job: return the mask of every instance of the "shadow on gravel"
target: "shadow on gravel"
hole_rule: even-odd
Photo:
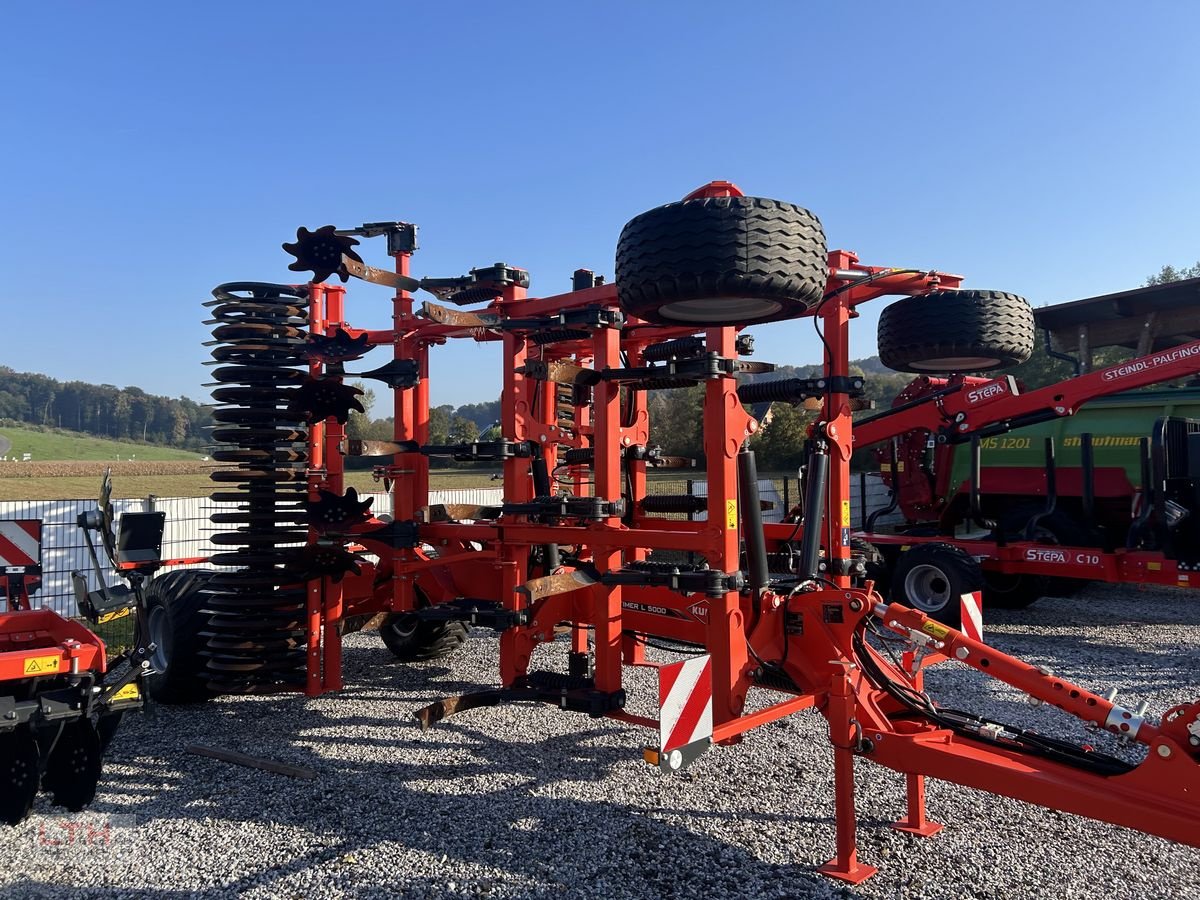
[[[133,816],[142,869],[171,865],[154,851],[155,821],[172,830],[210,828],[214,841],[203,853],[221,855],[224,823],[245,821],[280,829],[281,839],[298,835],[305,847],[282,861],[214,886],[177,890],[83,888],[87,876],[75,877],[76,887],[24,880],[8,887],[11,897],[219,898],[257,891],[263,896],[439,896],[499,893],[524,897],[669,897],[718,896],[825,898],[860,896],[819,876],[809,866],[766,862],[739,845],[680,827],[680,817],[716,819],[731,823],[765,820],[751,796],[739,801],[737,809],[718,812],[672,805],[646,806],[665,791],[658,773],[648,771],[627,803],[590,788],[623,767],[626,786],[637,767],[628,729],[578,716],[570,734],[538,735],[547,722],[531,715],[525,736],[505,743],[467,721],[450,721],[423,735],[407,716],[424,701],[477,687],[451,679],[445,668],[381,665],[378,650],[348,649],[346,702],[393,700],[397,718],[337,712],[342,704],[323,702],[328,712],[295,695],[251,699],[227,698],[204,706],[163,711],[151,757],[139,751],[135,736],[112,755],[136,773],[109,773],[105,793],[118,799],[92,805],[93,813]],[[201,717],[207,740],[222,747],[317,770],[316,780],[298,780],[185,754]],[[361,863],[400,854],[424,858],[438,877]],[[826,827],[832,849],[832,818],[774,814],[782,843],[789,824],[812,823]],[[173,745],[170,717],[188,716],[191,724]],[[456,863],[469,867],[450,890]]]

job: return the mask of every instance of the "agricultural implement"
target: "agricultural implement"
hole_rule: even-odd
[[[970,372],[1002,367],[1029,357],[1034,323],[1026,301],[1007,293],[961,289],[961,277],[942,272],[866,265],[850,252],[829,251],[817,217],[788,203],[745,196],[732,184],[717,182],[629,221],[618,243],[615,284],[579,269],[567,294],[530,298],[528,272],[499,262],[453,278],[415,278],[410,269],[417,228],[399,221],[297,232],[290,269],[312,274],[309,284],[229,283],[216,288],[212,302],[216,461],[215,561],[223,571],[178,573],[147,601],[171,619],[174,653],[156,690],[181,701],[218,693],[321,692],[341,688],[340,633],[347,621],[383,614],[387,646],[402,659],[426,658],[453,650],[468,624],[498,631],[500,686],[445,699],[417,712],[422,727],[482,705],[528,699],[660,731],[644,758],[670,773],[713,745],[736,743],[754,728],[807,708],[828,719],[834,762],[836,854],[821,871],[856,883],[875,871],[857,858],[853,766],[863,758],[894,769],[906,778],[908,811],[896,828],[922,836],[939,830],[925,815],[924,778],[929,775],[1197,845],[1200,837],[1200,703],[1176,706],[1157,721],[996,650],[901,603],[884,604],[851,546],[849,459],[855,442],[852,412],[865,407],[862,379],[849,374],[848,327],[859,304],[896,294],[921,333],[944,336],[908,362]],[[769,544],[790,561],[787,574],[771,574],[749,438],[759,426],[742,405],[770,399],[812,403],[820,408],[808,438],[804,516]],[[503,349],[501,437],[493,440],[433,446],[429,439],[429,355],[433,346],[460,339],[499,342]],[[923,690],[926,665],[953,658],[1145,751],[1141,763],[941,705]],[[646,392],[702,385],[707,498],[646,496],[647,470],[690,464],[650,446]],[[821,377],[739,383],[738,375],[769,373],[772,365],[750,360],[744,325],[807,317],[825,353]],[[498,461],[504,468],[504,501],[492,507],[428,503],[431,457]],[[379,381],[395,393],[394,441],[347,440],[344,425],[359,393],[346,379]],[[644,664],[647,643],[677,649],[688,659],[660,670],[660,717],[627,711],[623,667]],[[393,328],[367,331],[347,324],[345,287],[325,282],[336,274],[392,289]],[[390,517],[379,517],[342,480],[346,456],[371,456],[393,502]],[[566,671],[535,671],[533,653],[565,627],[571,639]],[[395,270],[369,267],[355,249],[360,238],[383,237]],[[390,348],[390,360],[370,370],[355,362],[375,347]],[[669,515],[704,512],[699,522]],[[434,297],[417,306],[414,290]]]
[[[98,535],[107,557],[129,584],[89,590],[86,576],[74,572],[80,615],[94,627],[133,615],[136,623],[133,646],[110,660],[104,643],[91,629],[48,608],[32,608],[32,598],[40,585],[42,522],[35,520],[0,521],[6,575],[6,610],[0,613],[0,821],[16,825],[28,815],[39,789],[49,793],[54,804],[76,812],[92,802],[101,775],[103,754],[126,711],[142,707],[141,680],[150,667],[149,658],[155,647],[144,637],[144,617],[135,614],[140,602],[142,579],[155,568],[163,524],[163,513],[124,514],[119,534],[114,534],[110,479],[106,473],[98,508],[80,516],[78,524],[83,529],[97,576],[101,571],[92,533]]]
[[[877,581],[890,581],[892,597],[955,625],[961,594],[982,590],[986,605],[1021,607],[1047,594],[1068,593],[1087,580],[1200,588],[1200,421],[1166,411],[1200,412],[1195,387],[1147,393],[1125,393],[1200,373],[1200,344],[1182,325],[1181,315],[1196,317],[1198,281],[1141,289],[1037,310],[1048,331],[1068,311],[1067,324],[1051,332],[1047,343],[1062,345],[1061,333],[1090,320],[1099,324],[1084,350],[1122,344],[1137,348],[1141,356],[1089,371],[1037,390],[1024,392],[1012,376],[920,375],[899,394],[892,409],[855,424],[855,447],[877,445],[883,477],[892,488],[888,511],[901,509],[906,521],[901,527],[876,528],[877,515],[866,516],[859,536],[875,556]],[[881,334],[902,326],[909,299],[889,306],[880,321]],[[889,367],[919,371],[900,351],[880,356]],[[1082,409],[1080,426],[1070,434],[1063,425]]]

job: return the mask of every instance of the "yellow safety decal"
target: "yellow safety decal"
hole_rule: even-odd
[[[129,616],[132,612],[132,608],[127,608],[102,614],[97,618],[97,624],[103,624]]]
[[[136,682],[131,682],[117,691],[111,698],[112,702],[137,699],[141,696]]]
[[[1150,562],[1146,564],[1149,571],[1161,571],[1163,565],[1159,562]]]
[[[880,464],[880,472],[891,472],[891,464],[886,462]]]
[[[897,462],[897,471],[901,473],[905,471],[905,462],[902,460]]]
[[[32,657],[25,660],[23,670],[25,675],[39,675],[56,673],[60,670],[61,658],[56,655],[52,656]]]
[[[726,499],[726,522],[727,528],[732,529],[737,528],[738,520],[738,507],[736,499]]]
[[[848,500],[842,500],[841,523],[842,527],[849,527],[851,522],[851,502]]]
[[[927,620],[922,627],[923,631],[939,640],[944,639],[949,633],[949,628],[933,620]]]

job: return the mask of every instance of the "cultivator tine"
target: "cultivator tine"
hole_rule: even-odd
[[[436,723],[459,713],[478,708],[495,706],[509,699],[509,690],[493,689],[445,698],[416,711],[414,715],[421,727],[421,731],[427,731]]]
[[[596,579],[586,572],[581,570],[569,571],[532,579],[517,588],[518,591],[526,595],[531,603],[547,597],[572,592],[596,584]]]
[[[350,275],[371,283],[406,291],[415,291],[421,288],[421,282],[417,279],[394,272],[365,265],[359,257],[355,255],[343,255],[341,263],[342,269]]]
[[[599,382],[598,373],[594,370],[578,366],[565,360],[559,360],[548,362],[545,380],[558,384],[571,385],[590,385]]]
[[[26,725],[4,734],[0,734],[0,821],[13,825],[20,823],[29,814],[38,790],[39,780],[39,750],[32,732]]]
[[[54,803],[71,811],[79,811],[88,805],[94,798],[102,767],[102,754],[100,736],[89,718],[80,718],[64,725],[46,762],[46,770],[42,777],[42,786],[51,793]]]
[[[502,320],[499,315],[479,312],[472,312],[450,309],[446,307],[426,301],[419,310],[419,314],[429,319],[445,326],[459,328],[490,328],[498,326]]]
[[[419,445],[412,441],[377,441],[352,439],[345,441],[343,452],[346,456],[363,457],[370,457],[389,456],[399,453],[419,452]]]

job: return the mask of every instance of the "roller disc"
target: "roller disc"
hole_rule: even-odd
[[[81,718],[64,725],[47,761],[46,770],[42,778],[42,787],[51,793],[53,802],[72,811],[79,811],[86,807],[94,798],[102,767],[101,741],[98,732],[89,719]]]
[[[27,726],[22,726],[0,737],[0,821],[13,825],[20,823],[29,814],[38,790],[39,749],[36,740]]]

